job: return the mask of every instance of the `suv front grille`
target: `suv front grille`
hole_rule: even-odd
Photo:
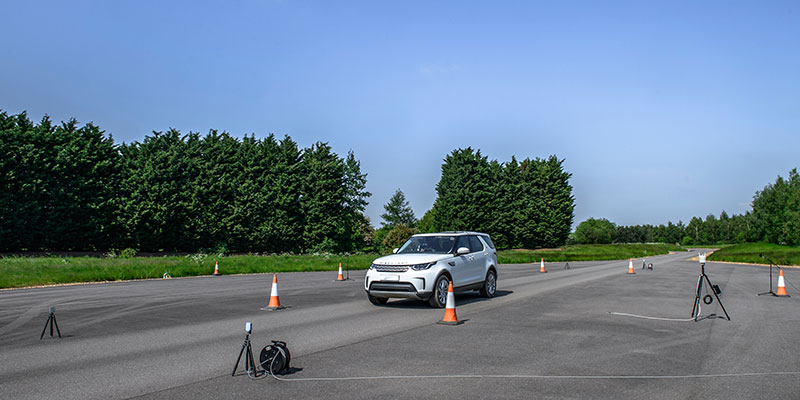
[[[391,282],[375,282],[370,285],[370,290],[378,291],[399,292],[405,292],[416,293],[416,289],[413,285],[409,283]]]
[[[408,266],[392,266],[378,265],[374,268],[379,272],[391,272],[398,273],[405,272],[408,270]]]

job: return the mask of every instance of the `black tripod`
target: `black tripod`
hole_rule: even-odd
[[[233,369],[232,376],[235,376],[235,373],[238,367],[243,354],[245,352],[245,369],[248,374],[256,375],[256,369],[250,339],[250,333],[248,332],[245,339],[236,362]]]
[[[54,314],[55,308],[50,306],[49,311],[49,316],[41,335],[39,340],[42,340],[45,333],[49,324],[50,332],[50,337],[53,337],[53,329],[54,325],[60,339],[62,337]]]
[[[770,274],[769,292],[759,293],[757,296],[770,294],[777,297],[777,295],[772,289],[773,285],[772,284],[772,269],[774,264],[775,266],[775,263],[767,257],[766,257],[762,254],[758,255],[767,260],[770,264],[769,268]]]
[[[701,263],[701,273],[698,280],[695,301],[692,309],[691,316],[696,322],[700,313],[699,304],[703,287],[704,280],[708,285],[712,294],[713,294],[720,306],[728,321],[732,320],[731,319],[725,309],[718,295],[721,292],[718,286],[712,284],[710,280],[704,271],[705,263]],[[712,300],[710,295],[706,295],[703,299],[704,304],[711,304]]]

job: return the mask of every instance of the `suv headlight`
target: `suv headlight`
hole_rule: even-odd
[[[410,268],[417,271],[426,270],[436,264],[437,263],[423,263],[425,264],[420,264],[410,265]]]
[[[371,270],[376,268],[376,263],[375,265],[374,263],[370,265],[369,269]]]

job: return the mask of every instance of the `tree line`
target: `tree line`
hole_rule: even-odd
[[[468,148],[455,150],[446,156],[441,167],[441,177],[436,187],[437,197],[432,208],[418,222],[408,206],[402,191],[398,190],[384,207],[386,213],[381,217],[387,222],[375,233],[375,240],[387,247],[395,246],[414,232],[456,231],[460,230],[479,231],[490,234],[498,248],[530,248],[553,247],[563,245],[569,236],[573,219],[574,199],[569,181],[571,174],[563,170],[563,160],[553,156],[543,159],[538,158],[519,161],[514,157],[509,161],[502,163],[482,155],[480,151]]]
[[[718,217],[710,213],[704,219],[692,217],[687,225],[682,222],[657,225],[642,225],[618,226],[606,219],[591,218],[578,225],[571,241],[578,243],[624,243],[651,242],[680,243],[685,245],[706,244],[727,244],[751,242],[763,242],[788,245],[800,245],[800,179],[796,169],[792,169],[786,179],[780,176],[775,181],[754,194],[751,210],[739,215],[729,215],[723,210]]]
[[[343,157],[336,154],[326,142],[302,149],[288,136],[278,140],[273,134],[262,140],[249,135],[241,139],[213,130],[203,137],[197,133],[182,134],[174,129],[146,136],[143,141],[117,145],[112,137],[91,123],[79,127],[75,119],[56,125],[46,116],[36,125],[23,113],[14,116],[0,111],[0,182],[5,189],[0,194],[0,251],[47,250],[100,250],[130,248],[142,251],[201,251],[301,252],[320,251],[341,252],[361,250],[369,239],[371,228],[363,212],[367,203],[366,178],[352,152]]]
[[[472,148],[454,150],[444,158],[433,207],[418,221],[399,189],[385,207],[384,226],[376,231],[363,213],[371,194],[366,191],[366,177],[352,152],[341,158],[325,142],[301,149],[289,136],[279,139],[272,135],[260,140],[251,135],[239,138],[212,129],[207,135],[191,132],[185,135],[174,129],[150,134],[140,142],[116,144],[111,136],[92,123],[81,126],[73,119],[56,125],[46,116],[34,124],[24,112],[15,116],[0,111],[0,183],[5,190],[0,191],[0,251],[103,251],[114,249],[148,252],[348,252],[386,249],[386,238],[396,246],[415,232],[470,230],[490,233],[499,248],[560,246],[567,240],[573,218],[574,200],[568,174],[559,158],[512,160],[502,163],[488,158]]]

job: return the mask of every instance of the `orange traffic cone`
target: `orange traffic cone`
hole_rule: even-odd
[[[219,276],[221,275],[219,271],[218,260],[215,264],[215,270],[213,274],[215,276]]]
[[[459,321],[456,314],[455,305],[455,301],[454,297],[452,281],[449,282],[445,314],[442,320],[438,322],[439,324],[452,325],[456,325],[463,324],[463,321]]]
[[[339,265],[337,281],[344,281],[344,278],[342,272],[342,265],[340,261]]]
[[[541,258],[540,271],[540,273],[545,273],[548,271],[546,271],[544,263],[543,258]]]
[[[635,272],[633,268],[632,258],[629,259],[629,264],[627,274],[635,274]]]
[[[264,309],[269,310],[277,310],[286,308],[287,307],[281,306],[278,293],[277,274],[273,274],[273,279],[270,298],[269,303]]]
[[[790,297],[787,292],[785,287],[785,283],[784,276],[782,268],[779,271],[777,290],[776,296],[783,296]]]

